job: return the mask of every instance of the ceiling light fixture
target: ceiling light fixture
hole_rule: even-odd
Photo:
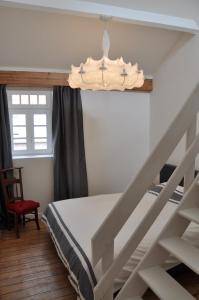
[[[83,90],[91,89],[89,90],[118,90],[122,91],[126,89],[130,89],[137,88],[141,87],[144,83],[144,75],[142,70],[139,71],[137,63],[133,65],[129,62],[128,64],[124,62],[122,57],[118,59],[114,60],[109,59],[108,56],[110,45],[110,41],[108,32],[105,27],[103,35],[103,57],[99,60],[95,60],[91,58],[87,58],[86,63],[81,63],[79,67],[71,66],[71,72],[69,76],[68,82],[70,87],[75,88],[80,88]],[[110,19],[110,17],[101,17],[101,20],[107,23]]]

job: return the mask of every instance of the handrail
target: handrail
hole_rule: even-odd
[[[183,177],[186,171],[192,164],[193,157],[194,159],[199,151],[199,133],[194,141],[190,146],[187,151],[181,163],[175,170],[169,179],[167,184],[161,192],[154,203],[138,225],[124,247],[114,261],[110,268],[106,272],[97,285],[95,289],[95,299],[104,299],[103,297],[105,293],[113,282],[115,278],[119,273],[139,244],[154,221],[170,197],[171,197],[177,186]]]
[[[160,171],[165,162],[166,162],[192,121],[196,115],[196,114],[199,109],[199,84],[198,84],[191,96],[173,122],[168,130],[145,163],[133,182],[130,184],[113,209],[108,215],[100,227],[92,238],[92,251],[93,265],[95,266],[105,253],[107,248],[117,235],[142,198],[155,177]]]

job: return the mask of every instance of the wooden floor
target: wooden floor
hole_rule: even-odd
[[[31,222],[26,225],[25,231],[21,233],[21,238],[16,240],[14,232],[3,232],[0,237],[0,300],[16,300],[20,299],[37,300],[46,300],[57,299],[76,300],[75,294],[67,278],[67,272],[57,255],[53,244],[45,227],[41,224],[41,231],[36,231],[34,222]]]
[[[76,300],[76,295],[67,278],[67,272],[58,257],[53,244],[46,229],[42,223],[41,226],[41,230],[37,231],[33,222],[27,224],[25,229],[21,234],[21,239],[16,239],[13,231],[5,231],[0,233],[0,300],[18,300],[20,299],[26,300]],[[182,272],[181,270],[175,277],[181,282],[181,284],[185,287],[199,300],[199,277],[187,269]],[[148,291],[144,297],[145,300],[153,300],[157,299],[151,291]]]

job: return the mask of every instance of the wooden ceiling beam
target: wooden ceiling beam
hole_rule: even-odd
[[[0,84],[5,84],[9,86],[27,87],[45,87],[60,86],[64,86],[64,85],[68,86],[68,74],[66,73],[43,72],[38,72],[18,71],[0,71]],[[145,79],[144,85],[140,88],[136,88],[129,91],[151,92],[153,89],[153,80],[151,79]]]

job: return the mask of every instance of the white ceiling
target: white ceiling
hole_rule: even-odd
[[[101,48],[101,44],[103,25],[98,19],[72,15],[41,11],[15,8],[0,7],[0,63],[1,69],[5,67],[16,68],[25,68],[48,69],[64,70],[69,69],[71,64],[78,65],[89,56],[96,58],[100,58],[102,54]],[[138,62],[140,67],[144,69],[145,74],[153,75],[159,66],[182,35],[181,33],[174,31],[135,25],[131,24],[112,21],[109,26],[109,30],[111,41],[110,58],[115,58],[122,55],[126,61]],[[126,3],[131,1],[123,1]]]
[[[185,0],[168,0],[165,6],[165,1],[151,0],[150,1],[146,0],[118,1],[106,0],[108,1],[100,0],[92,0],[88,1],[84,0],[30,0],[0,0],[0,5],[3,6],[19,8],[24,8],[58,12],[72,13],[76,15],[98,17],[101,15],[110,16],[114,17],[114,20],[135,24],[181,31],[182,32],[189,32],[194,34],[198,32],[199,28],[195,19],[195,13],[198,9],[197,0],[191,0],[188,2]]]
[[[199,0],[149,0],[95,0],[86,0],[88,2],[112,5],[122,7],[133,9],[141,10],[163,14],[186,18],[198,18],[199,16],[198,5]],[[84,2],[85,0],[81,0],[79,1]]]

